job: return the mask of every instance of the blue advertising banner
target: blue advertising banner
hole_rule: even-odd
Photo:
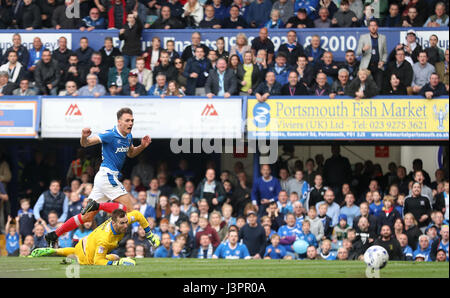
[[[40,108],[40,101],[37,99],[29,99],[25,100],[12,97],[8,97],[4,96],[0,102],[0,138],[37,138],[40,120],[41,111]]]
[[[161,40],[164,47],[169,40],[175,40],[175,49],[180,52],[191,43],[191,34],[199,31],[202,35],[202,42],[208,46],[214,49],[217,38],[224,37],[226,50],[229,50],[236,42],[236,38],[237,32],[244,32],[247,36],[250,43],[254,38],[258,36],[259,29],[247,29],[243,31],[238,31],[230,29],[205,29],[201,30],[183,29],[176,30],[144,30],[142,46],[142,50],[151,45],[151,40],[154,36],[158,36]],[[108,36],[113,37],[114,46],[121,47],[121,42],[118,37],[119,30],[96,30],[89,32],[82,32],[78,30],[35,30],[32,32],[24,30],[18,30],[22,37],[22,41],[28,48],[32,48],[33,38],[39,35],[45,47],[53,50],[58,47],[57,41],[60,36],[65,36],[68,40],[68,46],[73,49],[79,48],[79,39],[85,36],[89,38],[89,44],[94,50],[98,50],[103,46],[104,38]],[[337,61],[343,61],[345,56],[345,51],[349,49],[356,50],[360,35],[368,33],[368,28],[336,28],[316,29],[296,29],[299,38],[299,42],[304,46],[308,45],[313,35],[319,35],[321,39],[321,45],[324,49],[332,51]],[[426,47],[431,34],[436,34],[439,39],[439,47],[442,49],[447,49],[449,45],[449,34],[448,29],[432,28],[420,28],[415,28],[418,38],[418,43]],[[390,51],[399,43],[405,41],[406,31],[412,28],[379,28],[380,33],[386,35],[388,51]],[[277,50],[279,46],[287,41],[286,35],[289,29],[271,29],[269,35]],[[0,49],[6,49],[12,45],[12,36],[14,32],[7,30],[0,30]]]

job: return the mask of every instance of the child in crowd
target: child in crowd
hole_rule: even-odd
[[[281,259],[285,258],[286,254],[286,252],[285,248],[281,245],[279,245],[280,241],[280,237],[277,233],[273,234],[272,235],[270,239],[271,241],[271,245],[267,246],[265,251],[264,258],[265,259]]]
[[[351,228],[347,223],[347,217],[344,213],[339,216],[339,223],[338,225],[334,227],[332,235],[333,249],[333,250],[337,250],[340,247],[342,247],[342,242],[346,237],[347,239],[347,231]]]
[[[18,218],[15,219],[17,220],[13,220],[11,216],[8,216],[7,222],[5,227],[5,231],[7,231],[6,238],[5,236],[6,244],[6,249],[9,257],[10,256],[18,256],[19,254],[20,243],[19,234],[17,231],[21,228],[19,227],[18,229],[16,222],[18,222]]]
[[[24,240],[27,235],[32,235],[35,221],[33,211],[30,207],[30,201],[28,198],[24,198],[20,200],[20,209],[18,212],[18,216],[19,220],[18,221],[20,229],[19,232],[21,236],[22,240]]]
[[[384,206],[382,200],[382,198],[379,191],[373,191],[372,193],[373,201],[374,202],[369,205],[370,213],[376,217],[378,217],[380,213],[381,213]]]

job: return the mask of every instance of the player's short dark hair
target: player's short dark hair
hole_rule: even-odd
[[[133,115],[133,113],[131,109],[129,108],[121,108],[117,113],[117,119],[119,120],[122,116],[124,114],[128,114]]]
[[[112,212],[112,213],[111,217],[113,222],[116,222],[118,218],[122,218],[126,216],[126,212],[122,209],[118,209],[120,208],[116,209]]]

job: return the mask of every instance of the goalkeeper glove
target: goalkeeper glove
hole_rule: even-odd
[[[135,260],[128,257],[124,257],[126,258],[121,258],[117,261],[113,261],[112,264],[112,265],[127,266],[135,266],[136,264]]]
[[[160,245],[160,241],[159,237],[151,232],[147,233],[146,232],[146,237],[148,241],[149,241],[152,246],[156,248],[157,247]]]

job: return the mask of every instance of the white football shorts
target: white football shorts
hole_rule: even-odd
[[[109,168],[104,167],[100,167],[99,172],[95,175],[93,188],[91,193],[88,198],[96,201],[100,203],[109,201],[117,198],[128,193],[122,183],[118,179],[119,172],[110,170]]]

